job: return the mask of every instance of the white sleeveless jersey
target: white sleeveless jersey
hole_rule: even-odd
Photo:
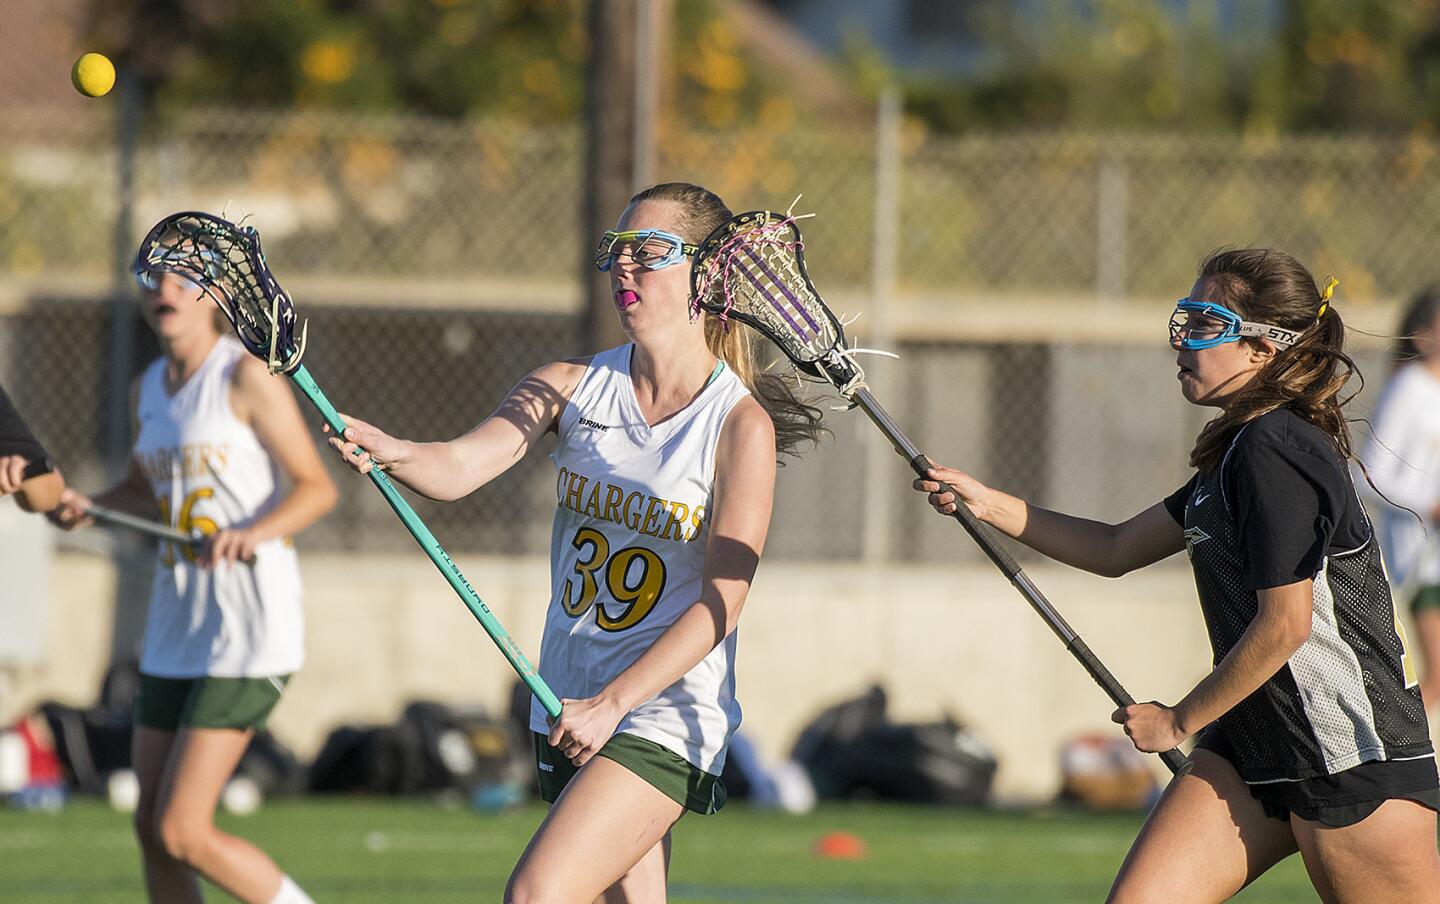
[[[557,505],[552,534],[552,591],[539,658],[539,672],[558,696],[578,699],[593,696],[634,662],[700,595],[718,441],[727,414],[749,391],[729,369],[722,369],[689,406],[652,428],[641,413],[630,376],[631,344],[596,354],[558,420],[559,445],[551,457],[557,467]],[[720,774],[727,745],[741,718],[733,677],[736,635],[732,633],[687,674],[627,715],[616,729],[661,744],[705,772]],[[549,732],[544,710],[532,700],[531,728],[540,733]]]
[[[1367,506],[1377,514],[1376,525],[1390,579],[1395,586],[1440,584],[1440,549],[1436,545],[1435,529],[1411,513],[1428,516],[1440,502],[1440,383],[1422,362],[1411,362],[1398,369],[1382,391],[1371,419],[1371,435],[1359,456],[1366,470],[1355,469],[1355,487],[1367,495]]]
[[[303,660],[303,620],[297,555],[288,539],[278,538],[258,545],[253,566],[241,562],[204,570],[194,563],[194,552],[160,543],[141,661],[142,672],[162,677],[267,677],[295,672]],[[248,526],[280,502],[279,471],[251,429],[235,417],[228,400],[235,367],[247,354],[237,340],[222,336],[198,371],[171,398],[166,391],[164,358],[154,361],[143,374],[138,405],[139,433],[133,454],[149,480],[165,521],[183,531],[213,533],[221,529]]]

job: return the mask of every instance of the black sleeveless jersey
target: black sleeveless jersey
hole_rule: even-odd
[[[1433,755],[1414,661],[1407,652],[1376,539],[1337,447],[1325,433],[1286,408],[1256,419],[1237,434],[1218,469],[1196,476],[1164,504],[1182,525],[1216,665],[1240,639],[1258,611],[1257,591],[1314,578],[1311,635],[1272,678],[1216,722],[1236,756],[1237,772],[1249,783],[1305,779],[1340,772],[1367,761],[1421,758]]]
[[[0,456],[20,455],[31,461],[38,461],[46,458],[46,452],[42,445],[38,442],[2,387],[0,387]]]

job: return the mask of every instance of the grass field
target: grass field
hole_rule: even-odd
[[[670,900],[692,904],[730,902],[790,904],[938,904],[942,902],[1101,902],[1140,819],[1135,816],[1099,816],[1060,812],[994,813],[880,805],[832,805],[800,818],[733,805],[714,818],[688,818],[676,829]],[[322,904],[330,902],[498,902],[508,872],[543,812],[537,806],[498,816],[410,800],[312,799],[270,802],[249,818],[222,816],[223,826],[260,843]],[[0,902],[104,904],[142,900],[138,859],[126,816],[83,798],[56,815],[0,810]],[[1292,857],[1235,900],[1250,904],[1315,901],[1300,863]],[[868,854],[859,860],[825,860],[812,854],[816,839],[833,830],[855,833],[867,844]]]

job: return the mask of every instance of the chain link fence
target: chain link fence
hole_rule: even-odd
[[[1205,414],[1179,402],[1163,333],[1164,303],[1185,293],[1201,256],[1221,245],[1274,245],[1289,250],[1319,273],[1341,276],[1341,311],[1359,311],[1404,297],[1434,278],[1430,250],[1440,223],[1440,160],[1428,140],[1021,136],[936,139],[900,124],[888,135],[861,128],[713,133],[661,131],[659,174],[706,183],[738,208],[786,206],[801,189],[812,275],[836,307],[869,314],[853,329],[870,341],[869,324],[903,357],[870,367],[882,400],[932,455],[1043,503],[1103,517],[1123,517],[1180,485],[1189,446]],[[121,198],[115,127],[107,120],[18,113],[0,121],[0,376],[77,487],[96,490],[115,473],[104,440],[120,373],[134,373],[158,348],[135,316],[117,247],[130,249],[146,226],[173,210],[200,208],[248,217],[263,233],[271,263],[312,323],[308,366],[338,405],[407,437],[434,439],[457,435],[484,417],[514,382],[538,364],[589,348],[579,329],[580,282],[593,239],[578,233],[583,137],[578,126],[543,130],[513,124],[211,111],[146,122],[138,135],[133,198]],[[834,439],[782,471],[770,555],[823,558],[868,556],[859,521],[878,518],[890,557],[973,556],[942,519],[926,518],[898,458],[879,473],[896,485],[894,504],[863,512],[864,454],[888,455],[858,415],[833,415]],[[447,546],[458,551],[543,552],[554,502],[548,462],[536,455],[462,503],[416,506]],[[336,471],[345,488],[341,509],[300,540],[307,549],[381,550],[404,540],[380,497]],[[888,142],[899,151],[898,190],[877,175],[877,149]],[[114,329],[136,329],[135,359],[113,368]],[[117,245],[114,223],[128,200],[134,212],[133,236]],[[1361,354],[1372,379],[1381,376],[1378,349]],[[899,222],[893,241],[877,241],[877,223]],[[877,263],[875,249],[888,247],[895,260]]]

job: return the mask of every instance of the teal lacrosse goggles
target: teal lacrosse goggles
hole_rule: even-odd
[[[1265,338],[1282,347],[1292,346],[1299,340],[1301,332],[1273,325],[1246,321],[1235,312],[1217,303],[1193,301],[1186,298],[1178,301],[1169,323],[1170,344],[1177,349],[1198,350],[1210,348],[1246,337]]]
[[[686,243],[682,237],[660,230],[653,229],[622,232],[608,231],[603,235],[595,254],[594,263],[599,272],[608,272],[623,255],[646,269],[657,270],[681,263],[698,250],[698,246]]]
[[[137,285],[142,289],[152,291],[158,290],[165,274],[157,271],[137,270],[134,274]],[[196,281],[185,275],[169,271],[172,276],[180,282],[183,289],[199,291],[201,287]]]

